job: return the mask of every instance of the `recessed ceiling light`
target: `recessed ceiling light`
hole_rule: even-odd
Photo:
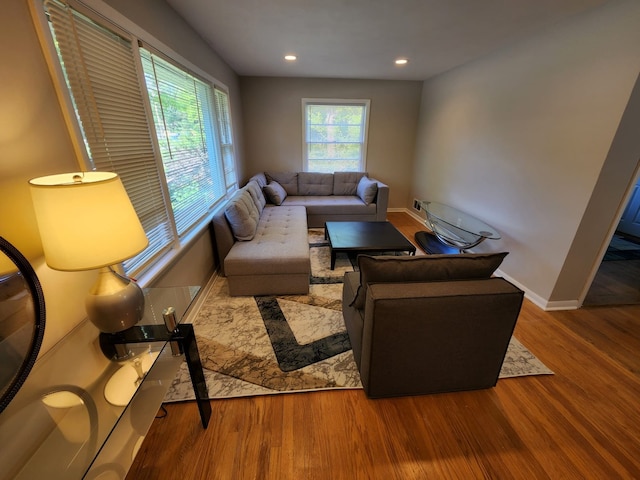
[[[285,54],[284,59],[288,61],[293,61],[297,60],[297,56],[295,55],[286,55]]]
[[[398,65],[406,65],[408,63],[408,59],[404,58],[399,58],[395,60],[395,64]]]

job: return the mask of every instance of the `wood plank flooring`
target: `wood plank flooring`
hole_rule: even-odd
[[[640,306],[584,308],[565,312],[545,312],[526,300],[515,331],[516,337],[551,369],[556,375],[503,379],[495,388],[479,391],[369,401],[362,391],[333,391],[212,401],[212,419],[207,431],[201,427],[196,406],[191,402],[167,405],[167,416],[154,422],[126,479],[132,480],[155,479],[437,479],[640,479]],[[391,213],[389,218],[410,240],[423,226],[406,214]]]
[[[584,305],[589,306],[601,305],[632,304],[640,304],[640,260],[619,260],[617,261],[608,261],[602,262],[587,294],[584,301]]]

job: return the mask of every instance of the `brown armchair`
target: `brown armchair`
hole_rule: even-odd
[[[524,292],[502,278],[491,276],[506,254],[491,254],[433,255],[421,257],[374,257],[361,255],[358,260],[360,271],[345,274],[343,292],[343,315],[365,391],[371,398],[424,394],[481,389],[495,386],[522,303]]]

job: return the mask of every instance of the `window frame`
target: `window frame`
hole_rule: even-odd
[[[368,133],[371,101],[370,99],[338,99],[316,98],[302,98],[302,149],[303,171],[308,172],[315,172],[309,169],[308,143],[308,133],[307,110],[308,106],[322,105],[335,106],[359,106],[364,107],[364,117],[361,125],[362,131],[360,146],[361,146],[361,154],[357,171],[366,171],[367,159]]]
[[[216,211],[238,187],[237,178],[238,171],[235,144],[235,135],[231,113],[231,97],[227,86],[183,57],[111,7],[99,0],[62,0],[67,4],[104,28],[120,32],[130,39],[136,51],[136,71],[143,93],[148,125],[151,132],[156,164],[159,171],[159,179],[168,204],[168,214],[174,235],[170,243],[166,245],[162,252],[137,269],[126,273],[137,277],[140,284],[144,285],[151,282],[204,232]],[[137,50],[140,45],[147,49],[159,54],[179,68],[207,83],[211,89],[211,109],[213,113],[215,135],[218,136],[220,127],[217,117],[218,106],[215,99],[215,90],[226,94],[228,119],[231,126],[231,132],[234,180],[228,183],[226,176],[222,180],[226,187],[226,193],[212,205],[207,214],[179,236],[175,224],[175,219],[168,197],[167,179],[160,154],[153,115],[151,113],[150,104],[139,52]],[[44,6],[44,0],[30,0],[29,5],[44,54],[50,70],[65,122],[68,128],[80,169],[91,170],[94,166],[85,146],[83,133],[75,112],[72,98],[58,56]],[[217,157],[222,161],[222,149],[220,143],[216,142]],[[225,176],[224,164],[221,171]]]

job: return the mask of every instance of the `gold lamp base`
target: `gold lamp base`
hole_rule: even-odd
[[[116,333],[132,327],[142,319],[144,312],[144,295],[141,288],[132,280],[116,272],[113,266],[101,268],[96,282],[88,294],[86,300],[86,309],[89,319],[102,333]]]

